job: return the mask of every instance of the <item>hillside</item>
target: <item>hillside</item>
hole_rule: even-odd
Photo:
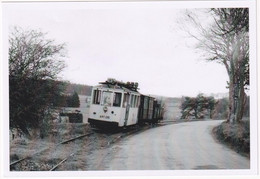
[[[73,83],[65,82],[66,88],[65,93],[67,94],[71,94],[75,91],[76,92],[80,95],[90,96],[91,95],[92,87],[93,86],[78,84]]]

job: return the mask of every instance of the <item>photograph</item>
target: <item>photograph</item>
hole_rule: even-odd
[[[18,1],[2,2],[2,26],[3,116],[3,167],[4,175],[13,177],[26,176],[59,176],[63,177],[72,176],[207,176],[234,175],[239,176],[259,174],[258,165],[257,70],[256,0],[244,1],[221,1],[80,1],[76,2]]]

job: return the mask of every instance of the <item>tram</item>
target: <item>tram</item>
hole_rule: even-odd
[[[125,83],[118,81],[114,79],[108,79],[107,81],[103,82],[96,86],[92,90],[92,94],[88,121],[91,126],[98,128],[116,128],[130,126],[137,124],[141,122],[157,122],[162,119],[162,110],[160,105],[155,98],[143,95],[138,92],[138,83],[134,82],[129,82]]]

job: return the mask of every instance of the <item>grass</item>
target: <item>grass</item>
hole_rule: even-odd
[[[21,138],[14,138],[16,139],[10,141],[10,160],[11,162],[31,155],[36,152],[40,151],[46,148],[54,147],[57,143],[82,135],[89,132],[90,128],[86,125],[88,124],[76,123],[60,123],[49,127],[47,132],[49,135],[42,139],[39,136],[39,132],[37,131],[33,132],[36,134],[33,139]],[[57,131],[57,133],[54,137],[50,132],[54,127]]]
[[[241,154],[245,155],[249,157],[250,153],[250,121],[248,120],[244,120],[238,123],[232,124],[225,122],[221,123],[220,125],[213,128],[213,133],[219,141],[227,145],[233,149],[237,152]]]

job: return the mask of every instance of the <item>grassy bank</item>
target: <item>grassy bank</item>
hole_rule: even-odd
[[[213,133],[218,140],[223,143],[227,145],[233,149],[237,152],[241,154],[249,157],[250,153],[250,124],[249,120],[245,120],[247,121],[241,121],[240,123],[234,124],[230,124],[226,122],[221,123],[220,125],[213,128]]]
[[[51,125],[47,128],[43,128],[47,131],[45,131],[46,135],[43,139],[41,138],[40,137],[39,131],[40,129],[33,131],[32,138],[33,139],[29,139],[24,137],[18,138],[13,139],[15,140],[10,140],[10,161],[12,162],[19,159],[29,156],[34,153],[42,150],[46,148],[53,147],[58,143],[87,133],[91,131],[89,125],[80,123],[60,123],[55,125]],[[56,131],[55,136],[52,132],[52,129]]]

